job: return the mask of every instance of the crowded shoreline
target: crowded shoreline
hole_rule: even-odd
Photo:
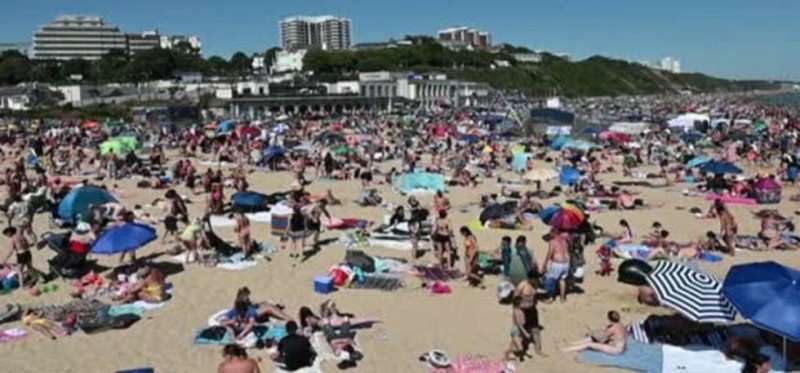
[[[768,105],[744,95],[688,95],[569,100],[559,109],[608,126],[548,132],[548,123],[516,123],[501,113],[443,106],[430,111],[313,113],[250,118],[213,118],[188,127],[163,127],[150,123],[114,123],[110,119],[7,122],[1,133],[7,224],[5,231],[3,350],[10,371],[77,369],[91,363],[104,372],[151,366],[157,371],[207,371],[218,365],[221,372],[294,371],[561,371],[612,369],[670,372],[690,363],[707,371],[778,372],[798,362],[798,324],[777,318],[782,309],[741,286],[766,271],[768,281],[797,274],[800,237],[795,233],[800,115],[798,107]],[[770,317],[752,313],[758,307],[778,307]],[[57,355],[59,362],[39,361],[40,354]]]

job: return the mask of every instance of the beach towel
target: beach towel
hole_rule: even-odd
[[[726,204],[743,205],[757,205],[757,200],[749,198],[728,196],[720,195],[712,193],[705,194],[705,199],[709,201],[720,200]]]
[[[629,339],[625,352],[620,355],[610,355],[595,351],[584,351],[578,354],[577,361],[586,364],[607,367],[613,367],[647,373],[661,373],[664,359],[661,346],[644,344]],[[681,373],[695,372],[693,371],[685,371]]]
[[[649,256],[653,249],[649,247],[644,245],[632,244],[620,244],[612,249],[612,253],[616,256],[623,259],[633,259],[648,260]]]
[[[362,229],[366,229],[369,225],[369,221],[364,219],[350,218],[337,218],[327,219],[323,218],[322,221],[323,226],[327,229],[337,229],[342,230],[358,228]]]
[[[699,258],[700,260],[713,263],[719,262],[723,260],[722,256],[706,252],[702,252]]]
[[[727,373],[737,373],[742,371],[743,364],[734,360],[728,360],[723,353],[717,350],[694,350],[668,345],[662,345],[663,362],[662,369],[662,373],[710,372]]]
[[[0,343],[10,342],[19,340],[23,339],[28,336],[28,332],[21,328],[9,328],[11,329],[0,330]]]
[[[236,227],[236,222],[234,218],[229,217],[229,215],[211,215],[209,219],[211,226],[215,228],[230,227]],[[271,212],[259,212],[257,213],[246,213],[245,216],[249,219],[251,223],[266,224],[271,224]]]
[[[350,288],[357,289],[369,289],[385,291],[395,291],[403,287],[402,281],[400,278],[388,276],[367,274],[360,277],[360,279],[352,281],[349,286]]]
[[[442,281],[444,282],[461,278],[463,275],[460,270],[448,270],[435,266],[431,267],[423,266],[414,266],[413,273],[418,276],[430,281]]]
[[[115,305],[110,307],[108,313],[111,316],[116,316],[126,314],[132,314],[140,317],[145,313],[145,309],[132,304],[124,304],[120,305]]]
[[[447,368],[431,368],[431,373],[502,373],[506,372],[506,364],[501,360],[480,356],[464,355],[451,361],[451,366]]]
[[[253,329],[253,331],[240,341],[236,341],[231,333],[222,326],[212,326],[199,330],[195,336],[194,341],[196,345],[224,345],[236,343],[245,348],[253,348],[260,342],[271,340],[277,343],[287,335],[288,335],[284,327],[276,324],[269,325],[256,325]]]

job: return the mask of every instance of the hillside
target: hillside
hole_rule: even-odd
[[[375,71],[380,70],[426,72],[433,71],[444,72],[454,78],[487,83],[497,89],[518,90],[530,95],[541,96],[555,93],[566,96],[591,96],[672,93],[681,91],[708,92],[737,91],[759,89],[778,89],[779,85],[761,81],[736,81],[716,78],[701,74],[675,74],[651,69],[639,64],[597,56],[575,62],[545,54],[540,63],[519,63],[509,54],[522,49],[515,47],[506,47],[496,54],[483,51],[452,51],[427,38],[414,38],[415,45],[387,49],[356,51],[312,51],[305,56],[305,69],[314,72],[317,79],[326,80],[354,77],[361,71]],[[495,60],[504,60],[511,63],[511,67],[494,67]]]

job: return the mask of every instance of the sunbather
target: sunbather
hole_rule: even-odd
[[[57,339],[57,335],[64,335],[65,333],[62,327],[57,323],[38,314],[32,310],[28,310],[22,318],[23,324],[53,340]]]
[[[620,314],[616,311],[609,311],[607,317],[610,323],[602,332],[595,335],[587,335],[587,337],[562,350],[562,352],[577,352],[585,350],[593,350],[605,353],[611,355],[620,355],[625,351],[627,342],[627,331],[625,327],[621,322]]]
[[[149,303],[161,303],[167,298],[165,276],[159,269],[148,266],[144,266],[137,271],[137,276],[141,279],[135,284],[120,297],[116,299],[122,303],[128,303],[140,300]]]

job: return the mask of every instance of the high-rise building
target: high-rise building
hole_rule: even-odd
[[[490,33],[472,28],[464,27],[452,27],[438,31],[438,38],[440,43],[450,47],[471,47],[477,49],[487,49],[491,48],[492,42]]]
[[[324,50],[338,50],[349,49],[352,41],[351,36],[351,22],[348,18],[329,16],[319,16],[313,17],[298,16],[283,19],[280,23],[281,40],[283,49],[288,50],[292,50],[310,48],[320,48]]]
[[[113,49],[127,50],[126,36],[115,26],[106,23],[102,18],[94,16],[70,16],[59,16],[54,22],[44,26],[33,35],[33,58],[38,59],[53,59],[62,60],[78,58],[93,60],[99,59],[103,55]]]

